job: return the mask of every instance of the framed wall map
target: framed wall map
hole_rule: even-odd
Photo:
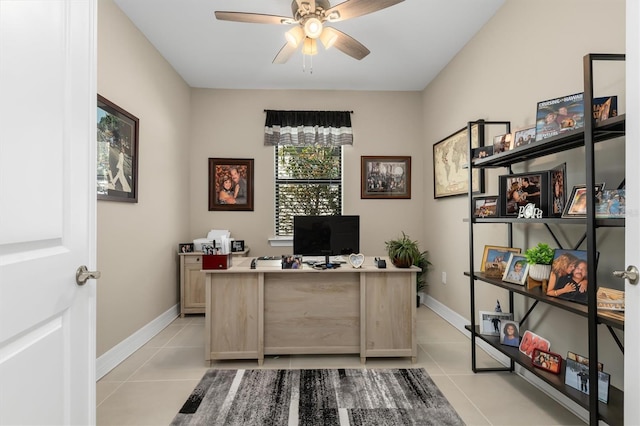
[[[468,166],[469,162],[468,143],[468,128],[465,127],[433,145],[434,198],[439,198],[458,195],[466,195],[468,192]],[[473,169],[473,192],[484,192],[484,175],[481,169]],[[472,138],[472,148],[477,148],[480,144],[478,130],[478,124],[471,126]]]

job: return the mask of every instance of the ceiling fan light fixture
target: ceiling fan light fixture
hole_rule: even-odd
[[[307,55],[312,56],[317,54],[318,53],[316,40],[308,37],[307,36],[304,40],[304,45],[303,43],[302,51],[303,55]]]
[[[323,27],[322,23],[319,19],[315,17],[311,17],[304,22],[304,32],[307,37],[313,39],[319,38],[323,31]]]
[[[334,45],[338,38],[337,35],[328,28],[324,28],[321,35],[320,34],[320,39],[325,49],[329,49]]]
[[[300,44],[303,39],[305,35],[304,32],[300,26],[296,26],[291,29],[285,33],[285,37],[287,41],[292,47],[296,47]]]

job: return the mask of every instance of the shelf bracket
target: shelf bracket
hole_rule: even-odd
[[[522,326],[528,317],[537,305],[539,301],[537,299],[533,304],[528,310],[522,318],[519,323],[519,326]]]
[[[624,347],[619,338],[611,326],[608,325],[606,326],[612,336],[612,337],[616,343],[623,354],[624,354]]]

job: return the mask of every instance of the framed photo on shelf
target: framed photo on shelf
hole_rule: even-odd
[[[445,197],[468,194],[469,176],[468,169],[469,165],[468,150],[468,130],[466,126],[433,145],[434,199]],[[476,167],[472,172],[473,179],[472,193],[484,193],[484,171]],[[471,131],[472,149],[484,145],[484,135],[479,135],[479,125],[472,125]]]
[[[208,211],[254,211],[254,159],[239,159],[209,158],[208,178],[209,182],[208,191]]]
[[[617,96],[608,96],[606,97],[598,97],[593,99],[593,119],[597,122],[603,121],[609,118],[617,116]]]
[[[611,190],[603,190],[600,197],[596,199],[595,214],[596,218],[624,218],[626,209],[625,189],[613,189]]]
[[[565,384],[588,395],[590,387],[589,384],[589,367],[570,358],[566,358],[565,379]],[[610,374],[598,370],[598,400],[604,403],[608,403],[609,396]]]
[[[138,169],[139,119],[112,102],[98,94],[97,101],[97,199],[102,200],[137,203],[138,197]]]
[[[562,357],[560,355],[537,348],[534,348],[532,355],[532,364],[533,366],[550,372],[554,374],[560,374],[561,370],[562,361]]]
[[[503,281],[521,285],[525,284],[529,269],[529,265],[524,255],[511,253],[505,269],[504,274],[502,278]]]
[[[520,343],[519,326],[517,322],[513,321],[503,321],[501,326],[500,335],[500,344],[517,347],[521,344]]]
[[[563,218],[569,218],[586,217],[587,201],[587,191],[585,183],[580,185],[575,185],[572,190],[571,195],[568,197],[566,205],[562,215]],[[595,184],[595,196],[596,200],[601,198],[604,184]]]
[[[575,353],[571,351],[569,351],[568,350],[566,359],[570,359],[585,365],[589,367],[589,358],[583,356]],[[603,363],[599,362],[598,363],[598,371],[603,371]]]
[[[524,354],[531,358],[533,354],[534,349],[540,349],[545,351],[549,351],[550,347],[550,342],[546,339],[534,333],[529,330],[526,330],[522,337],[522,339],[519,347],[519,351]]]
[[[494,137],[493,142],[493,151],[495,155],[499,153],[508,151],[512,149],[512,134],[510,133],[499,135]]]
[[[481,159],[491,156],[494,152],[494,147],[492,146],[483,146],[481,147],[473,148],[472,153],[472,160]]]
[[[411,199],[411,156],[361,156],[361,199]]]
[[[555,249],[547,291],[547,295],[587,305],[587,288],[589,280],[587,274],[588,269],[587,250]]]
[[[549,171],[542,171],[540,172],[533,172],[499,176],[500,208],[501,216],[513,216],[520,217],[532,204],[534,209],[540,209],[542,217],[546,217],[549,212]]]
[[[511,313],[490,311],[479,311],[479,324],[480,334],[487,335],[496,336],[500,336],[500,332],[502,328],[502,321],[513,321],[513,314]]]
[[[536,141],[540,141],[570,131],[584,127],[584,96],[583,92],[558,98],[552,99],[537,103],[536,122]]]
[[[480,270],[482,272],[487,272],[489,270],[497,268],[501,271],[498,278],[501,278],[506,268],[507,262],[511,253],[520,254],[522,249],[509,247],[485,245]]]
[[[566,163],[562,163],[562,164],[550,170],[550,179],[551,209],[550,216],[561,217],[563,213],[566,203]]]
[[[473,197],[474,209],[474,218],[498,217],[498,196],[485,196]]]
[[[178,246],[178,252],[181,253],[192,253],[194,250],[194,244],[192,243],[180,243]]]
[[[514,148],[516,148],[530,144],[533,142],[535,142],[536,128],[535,126],[530,126],[522,129],[519,129],[514,132],[513,143]]]

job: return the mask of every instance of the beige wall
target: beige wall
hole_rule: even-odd
[[[425,168],[431,170],[433,162],[431,146],[472,120],[483,118],[489,120],[508,120],[516,128],[534,124],[537,101],[584,91],[582,60],[585,53],[625,53],[625,4],[623,0],[610,1],[582,0],[508,0],[495,16],[424,91]],[[462,221],[468,215],[467,197],[454,197],[434,200],[431,193],[424,196],[428,222],[425,238],[435,267],[430,276],[429,294],[464,317],[469,318],[469,279],[462,274],[468,269],[468,223]],[[551,340],[552,350],[564,355],[568,350],[587,354],[586,319],[542,305],[537,307],[525,327]],[[584,182],[584,149],[577,150],[514,166],[514,173],[550,169],[563,162],[567,163],[568,187]],[[598,161],[596,178],[616,187],[623,177],[624,142],[620,140],[597,147]],[[624,237],[624,231],[617,229],[599,231],[601,259],[599,266],[605,284],[614,285],[604,272],[623,267],[622,245],[619,239]],[[624,89],[621,84],[624,68],[623,63],[615,69],[596,67],[596,75],[602,77],[596,80],[596,96],[619,95],[619,106],[624,107]],[[479,265],[484,245],[506,245],[506,225],[476,225],[475,264]],[[606,370],[614,374],[613,383],[621,387],[622,355],[605,329],[601,326],[600,341]],[[557,247],[542,225],[525,227],[514,226],[514,246],[525,249],[541,240]],[[477,286],[477,309],[493,310],[497,298],[505,308],[508,303],[507,292],[479,282]],[[572,248],[585,228],[567,226],[558,228],[560,241],[565,248]],[[506,169],[487,172],[487,194],[498,194],[498,174],[508,174]],[[516,320],[531,304],[517,297]],[[430,189],[433,185],[432,172],[427,172],[425,187]],[[447,272],[447,285],[441,283],[441,272]]]
[[[137,204],[106,201],[98,201],[97,267],[103,274],[98,284],[97,307],[97,355],[99,356],[178,303],[176,246],[188,237],[189,218],[188,163],[189,113],[190,89],[178,75],[111,0],[99,0],[98,5],[98,93],[140,119],[138,200]]]
[[[265,114],[263,109],[310,110],[352,110],[354,144],[344,148],[344,214],[361,215],[361,251],[369,255],[384,255],[384,241],[395,237],[403,231],[418,240],[424,232],[423,210],[424,182],[424,170],[422,166],[422,141],[420,125],[421,97],[418,92],[342,92],[318,91],[217,90],[193,89],[191,108],[191,166],[190,179],[191,211],[191,238],[205,237],[209,229],[229,229],[233,237],[244,240],[251,249],[250,256],[292,254],[292,247],[269,247],[268,238],[274,235],[274,148],[263,146]],[[255,194],[254,211],[242,212],[209,212],[207,205],[207,162],[210,157],[255,159]],[[412,156],[415,163],[412,168],[412,198],[408,200],[382,200],[360,199],[360,159],[361,155],[399,155]]]

